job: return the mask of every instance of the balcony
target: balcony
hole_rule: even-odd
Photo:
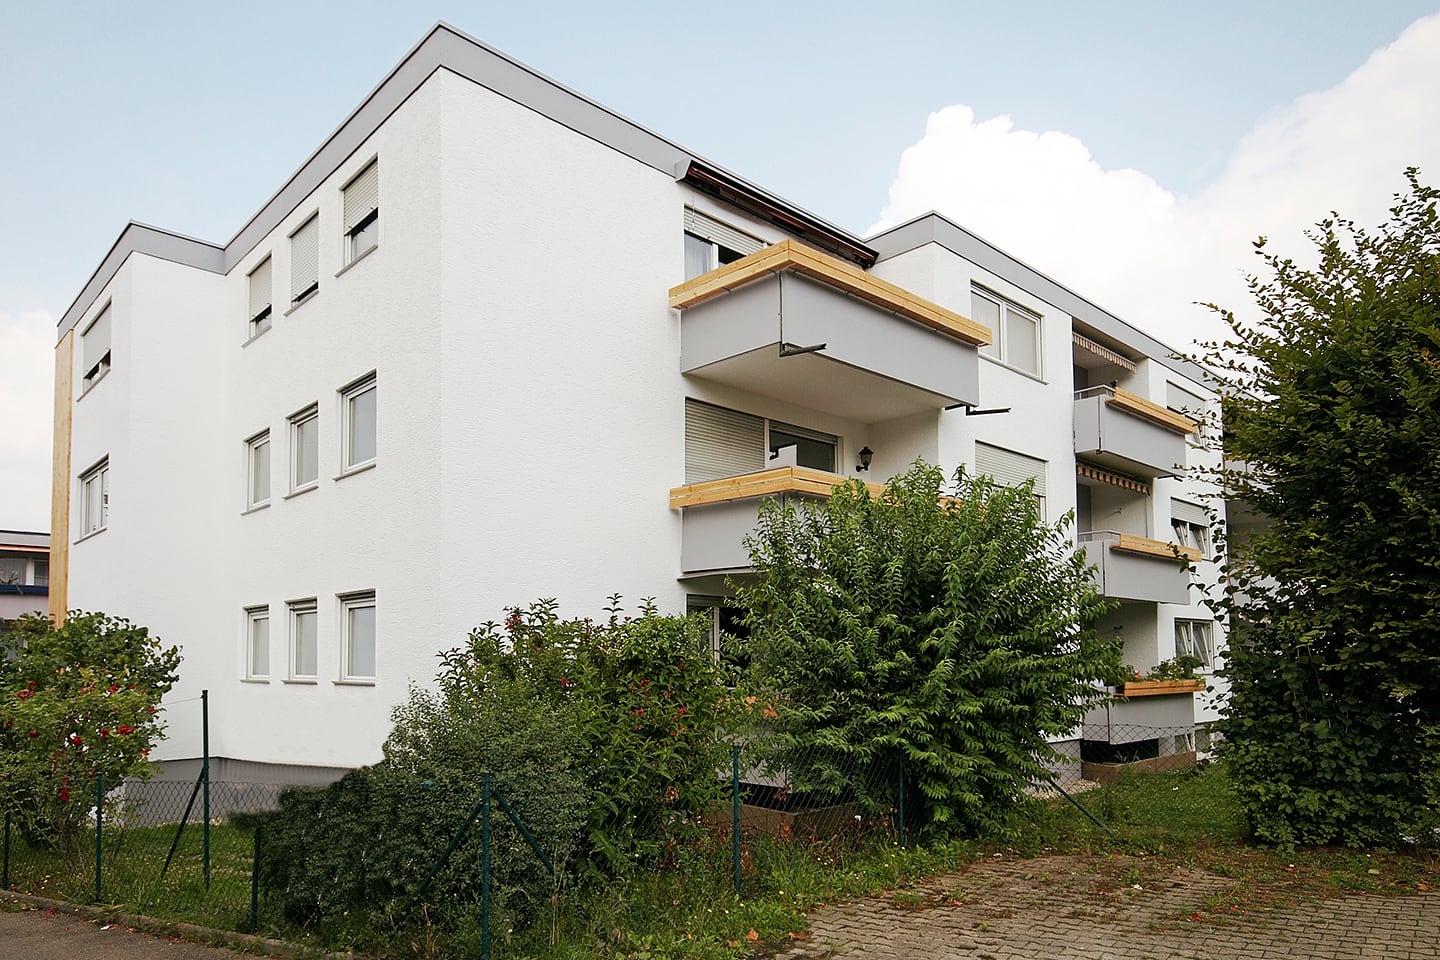
[[[841,261],[788,239],[670,289],[670,306],[681,311],[681,372],[753,393],[871,424],[957,404],[978,404],[978,346],[991,342],[987,328]]]
[[[1074,433],[1076,455],[1110,468],[1150,479],[1173,476],[1183,467],[1186,457],[1185,437],[1198,429],[1195,421],[1128,392],[1104,385],[1075,392]]]
[[[1190,577],[1182,561],[1199,562],[1203,555],[1197,549],[1114,531],[1102,530],[1079,533],[1077,540],[1092,565],[1092,575],[1102,596],[1119,600],[1181,604],[1189,602]]]
[[[681,568],[684,575],[744,571],[750,568],[750,555],[743,542],[756,526],[760,500],[776,496],[783,501],[792,498],[813,501],[830,497],[834,485],[847,481],[847,477],[801,467],[787,466],[738,476],[675,487],[670,492],[670,508],[683,510]],[[878,496],[884,489],[883,485],[866,483],[871,493]]]

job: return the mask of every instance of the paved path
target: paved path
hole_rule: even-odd
[[[1274,909],[1228,908],[1234,882],[1209,873],[1181,870],[1157,875],[1155,866],[1136,860],[1136,872],[1117,880],[1114,869],[1097,873],[1094,858],[1059,857],[991,860],[891,896],[822,909],[811,915],[811,940],[779,957],[796,959],[834,953],[836,960],[1012,960],[1038,958],[1082,960],[1436,960],[1440,957],[1440,892],[1394,897],[1354,895]]]
[[[154,936],[130,930],[122,926],[106,924],[56,910],[17,910],[11,905],[0,911],[0,960],[235,960],[240,955],[228,949],[209,947],[176,939]]]

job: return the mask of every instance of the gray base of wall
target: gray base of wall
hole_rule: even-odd
[[[281,793],[293,787],[323,787],[339,779],[349,770],[343,768],[277,764],[212,757],[210,761],[209,815],[212,822],[240,814],[262,813],[277,809]],[[127,781],[116,795],[123,799],[122,814],[128,826],[152,826],[179,822],[183,817],[193,824],[202,821],[206,807],[205,791],[194,791],[203,764],[199,758],[158,762],[153,779]]]

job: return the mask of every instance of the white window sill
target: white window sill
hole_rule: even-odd
[[[109,527],[102,527],[83,535],[74,541],[72,545],[80,543],[93,538],[107,531]]]
[[[77,402],[83,399],[91,393],[109,374],[113,366],[101,373],[96,377],[87,385],[83,385],[81,392],[77,397]]]
[[[242,348],[247,347],[262,337],[272,329],[272,325],[268,324],[261,330],[253,334],[241,344]]]
[[[288,501],[289,500],[318,489],[319,485],[318,480],[307,483],[305,486],[297,488],[281,498]]]
[[[348,468],[337,475],[333,479],[338,481],[357,474],[362,473],[375,468],[378,462],[373,459]]]
[[[282,683],[294,685],[309,685],[313,686],[318,684],[317,678],[287,678],[282,680]]]
[[[1049,383],[1040,375],[1015,366],[999,358],[980,353],[979,357],[1005,369],[1043,384]]]
[[[376,686],[376,680],[373,678],[348,678],[332,681],[335,686],[343,686],[372,687]]]
[[[253,514],[269,508],[272,503],[268,500],[263,502],[256,504],[241,512],[241,516],[245,516]]]
[[[320,291],[318,287],[316,289],[308,293],[297,301],[293,301],[290,307],[281,315],[287,317],[317,297]]]
[[[380,245],[377,243],[356,257],[340,269],[334,276],[337,278],[343,275],[378,250]]]
[[[241,683],[258,684],[267,685],[272,681],[267,677],[246,677],[241,679]]]

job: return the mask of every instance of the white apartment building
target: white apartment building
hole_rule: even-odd
[[[676,612],[715,604],[748,562],[742,543],[761,496],[823,496],[841,476],[882,482],[921,456],[952,471],[960,464],[1014,483],[1032,477],[1050,520],[1071,510],[1104,593],[1124,602],[1103,629],[1122,633],[1128,661],[1142,670],[1191,648],[1213,661],[1224,640],[1170,545],[1202,548],[1207,485],[1181,475],[1214,456],[1198,448],[1192,415],[1214,402],[1203,371],[1131,326],[941,216],[930,214],[868,238],[853,236],[444,25],[434,28],[229,242],[217,245],[130,223],[58,325],[51,610],[100,609],[144,624],[184,652],[163,758],[182,761],[200,755],[197,693],[209,690],[211,755],[245,767],[252,779],[304,778],[374,761],[407,686],[433,678],[437,655],[507,605],[557,595],[567,613],[591,614],[614,592]],[[1211,699],[1175,693],[1122,704],[1137,722],[1184,726],[1214,718]]]

